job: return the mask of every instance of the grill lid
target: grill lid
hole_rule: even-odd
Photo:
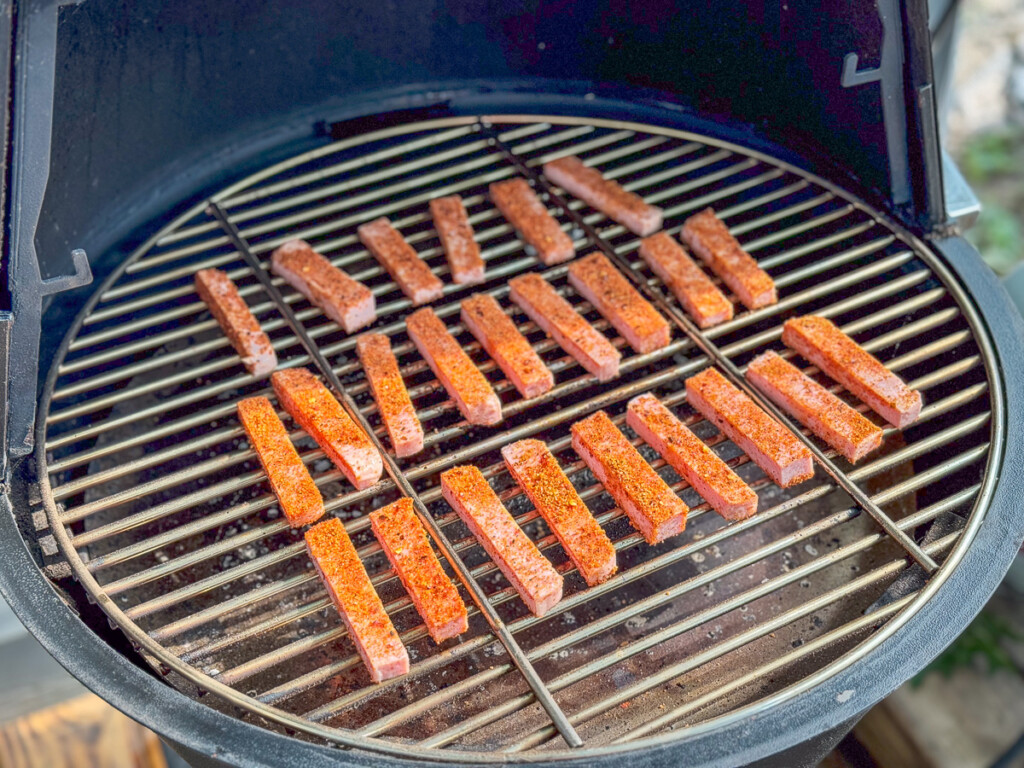
[[[73,332],[46,411],[45,492],[52,530],[81,582],[170,681],[210,703],[340,744],[449,760],[504,759],[504,752],[564,751],[577,734],[586,748],[662,741],[762,711],[855,661],[911,617],[953,569],[982,520],[999,458],[1003,416],[991,385],[992,352],[974,310],[932,254],[849,195],[774,160],[691,134],[608,121],[506,116],[435,121],[348,139],[280,164],[215,195],[212,216],[202,203],[154,236],[102,289]],[[622,378],[600,386],[517,312],[513,317],[557,375],[553,392],[525,404],[457,323],[458,300],[474,291],[449,284],[437,311],[495,384],[505,403],[506,422],[500,430],[468,429],[405,337],[401,320],[409,304],[357,243],[355,225],[387,214],[441,276],[448,271],[425,210],[428,198],[458,192],[466,201],[488,264],[488,289],[505,303],[507,277],[538,267],[485,197],[487,183],[517,175],[535,176],[540,163],[563,154],[577,154],[666,211],[666,229],[674,235],[687,215],[711,204],[779,286],[780,302],[701,333],[691,326],[635,255],[637,239],[576,200],[548,199],[582,255],[598,248],[626,265],[677,322],[672,345],[649,355],[624,354]],[[404,490],[420,497],[481,607],[462,641],[434,647],[369,533],[365,513],[399,493],[393,482],[353,493],[313,444],[299,442],[331,510],[345,521],[414,658],[411,675],[371,687],[306,559],[301,541],[281,519],[233,415],[236,400],[267,389],[247,376],[191,287],[193,272],[209,265],[229,269],[287,365],[330,365],[361,413],[382,433],[353,352],[354,342],[287,286],[279,304],[255,278],[232,238],[236,231],[259,259],[285,240],[300,236],[375,291],[381,331],[390,334],[428,435],[426,455],[396,462]],[[820,450],[815,480],[784,493],[685,406],[682,380],[715,361],[731,374],[777,340],[785,318],[811,311],[831,317],[926,396],[921,422],[905,432],[887,430],[885,448],[855,468]],[[568,424],[600,407],[621,423],[626,400],[649,389],[674,406],[760,493],[759,515],[727,526],[680,481],[673,485],[693,507],[687,533],[658,547],[647,547],[569,449]],[[479,464],[518,520],[567,577],[565,600],[542,620],[531,617],[440,496],[436,475],[447,466],[470,461]],[[621,572],[604,585],[587,590],[502,467],[496,450],[511,440],[534,435],[547,440],[616,544]],[[613,333],[566,285],[564,265],[542,271],[599,329]],[[311,361],[288,321],[292,313],[323,359]],[[671,481],[679,480],[659,459],[653,462]]]

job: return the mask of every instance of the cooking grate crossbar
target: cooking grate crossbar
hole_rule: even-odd
[[[742,372],[679,308],[668,301],[664,292],[638,276],[629,260],[624,257],[576,211],[572,210],[558,189],[542,175],[536,173],[494,135],[495,143],[524,176],[532,176],[535,186],[545,190],[549,200],[567,212],[586,233],[592,245],[602,252],[614,263],[618,264],[633,283],[662,309],[704,355],[715,363],[737,387],[797,435],[811,451],[815,459],[835,482],[878,522],[886,532],[898,542],[930,575],[939,565],[887,516],[861,488],[851,481],[817,444],[803,433],[788,415],[748,383]],[[787,231],[763,238],[760,243],[772,242],[774,238],[795,234],[819,225],[817,221],[811,220],[793,226]],[[822,222],[828,223],[852,211],[854,206],[850,205],[821,217]]]
[[[217,203],[212,202],[209,210],[223,227],[232,243],[241,253],[294,332],[300,339],[304,348],[348,413],[373,440],[384,461],[388,474],[404,495],[412,499],[417,515],[430,533],[432,538],[472,597],[477,609],[486,616],[491,632],[499,638],[520,673],[527,681],[535,697],[540,701],[559,732],[570,747],[580,747],[583,743],[543,682],[514,637],[489,602],[486,595],[430,513],[395,459],[390,454],[335,373],[333,368],[286,303],[263,266],[239,233],[233,222]]]
[[[997,413],[989,401],[989,360],[970,306],[940,278],[939,265],[919,246],[850,195],[766,157],[664,129],[600,121],[503,117],[439,121],[346,140],[286,161],[222,191],[156,234],[100,292],[62,360],[46,417],[51,527],[84,583],[164,672],[272,723],[327,740],[438,759],[499,760],[501,754],[586,742],[586,747],[661,737],[679,724],[699,728],[780,699],[853,659],[916,610],[927,570],[942,580],[978,522]],[[389,476],[368,491],[353,492],[299,429],[291,433],[333,512],[341,517],[414,658],[410,675],[371,687],[360,682],[361,665],[305,557],[302,541],[275,514],[275,503],[233,417],[236,399],[270,391],[252,380],[193,294],[191,275],[205,265],[227,269],[270,334],[283,366],[315,365],[378,442],[385,436],[354,355],[354,341],[265,269],[270,250],[291,237],[303,237],[376,293],[379,317],[375,330],[389,334],[429,437],[423,457],[388,461]],[[538,267],[485,196],[487,183],[516,175],[531,178],[582,254],[598,249],[613,259],[676,325],[670,348],[637,356],[566,283],[564,265],[540,271],[624,352],[622,378],[600,387],[514,306],[510,315],[556,373],[556,389],[536,401],[523,402],[458,321],[458,300],[470,292],[452,285],[424,203],[440,194],[463,194],[488,266],[486,290],[508,307],[506,277]],[[715,363],[740,386],[750,357],[777,344],[783,320],[806,310],[831,317],[926,394],[921,420],[907,435],[886,428],[884,452],[851,469],[799,429],[822,470],[808,486],[784,493],[686,406],[681,379]],[[692,507],[687,533],[662,547],[648,548],[570,449],[567,425],[601,407],[621,426],[627,399],[652,389],[758,490],[763,509],[752,519],[726,525],[655,454],[646,456]],[[538,171],[544,160],[574,153],[666,210],[666,230],[676,235],[685,216],[710,204],[778,282],[781,302],[703,332],[696,329],[636,255],[639,239],[577,200],[563,200]],[[504,401],[506,421],[499,430],[469,429],[403,333],[408,302],[354,238],[357,223],[387,214],[446,284],[445,298],[435,309],[492,382]],[[477,462],[521,525],[566,578],[566,598],[543,620],[530,615],[439,494],[437,473],[463,462]],[[472,603],[469,635],[438,653],[372,536],[364,512],[402,492],[410,496]],[[587,590],[504,467],[496,450],[511,440],[537,435],[546,440],[615,544],[622,570],[605,584]],[[900,577],[913,586],[867,609]]]

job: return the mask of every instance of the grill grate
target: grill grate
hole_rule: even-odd
[[[45,404],[47,497],[52,530],[83,584],[171,682],[241,716],[334,742],[438,759],[500,759],[502,753],[598,747],[705,727],[781,700],[856,658],[914,613],[932,586],[947,577],[981,520],[1002,416],[990,389],[988,344],[969,306],[927,250],[847,194],[776,161],[701,137],[658,128],[595,120],[503,117],[435,121],[348,139],[288,160],[219,193],[161,230],[98,292],[73,334]],[[354,354],[354,341],[283,283],[254,268],[278,243],[300,236],[375,292],[379,331],[389,334],[428,436],[424,455],[391,461],[395,478],[355,493],[303,432],[292,433],[333,514],[342,517],[414,660],[409,676],[368,687],[360,662],[305,556],[302,540],[281,518],[233,413],[237,399],[269,390],[249,376],[191,288],[194,271],[211,265],[227,269],[271,337],[283,366],[318,365],[380,439],[383,431]],[[906,432],[887,429],[883,450],[854,468],[814,443],[819,471],[810,483],[784,492],[686,406],[682,380],[714,362],[735,378],[753,356],[778,343],[783,320],[810,311],[830,317],[926,394],[921,420]],[[542,273],[624,352],[621,378],[599,385],[507,300],[507,277],[539,267],[486,198],[486,184],[516,175],[532,177],[582,254],[599,248],[621,265],[676,324],[672,345],[647,355],[632,354],[599,316],[566,285],[564,264]],[[648,548],[569,447],[568,425],[600,407],[623,425],[626,400],[648,390],[665,400],[759,492],[759,515],[727,526],[639,439],[635,443],[692,507],[687,532],[668,543]],[[711,204],[779,286],[780,302],[701,333],[636,256],[638,239],[577,200],[564,200],[536,174],[542,161],[574,153],[664,209],[670,234],[693,212]],[[502,396],[507,421],[498,430],[467,426],[406,337],[402,320],[410,304],[357,242],[355,226],[386,214],[446,282],[445,299],[434,307]],[[438,472],[464,461],[480,465],[518,521],[567,578],[563,602],[542,619],[534,618],[439,495]],[[364,513],[403,492],[417,497],[471,609],[470,631],[460,640],[434,647],[372,536]],[[605,584],[588,589],[502,466],[498,448],[528,435],[546,440],[616,545],[621,571]],[[496,295],[556,374],[554,391],[525,403],[458,322],[458,301],[476,289]],[[430,197],[461,193],[487,260],[487,285],[467,289],[447,283],[447,267],[425,206]]]

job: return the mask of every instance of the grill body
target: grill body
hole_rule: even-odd
[[[162,125],[157,131],[170,131],[166,143],[157,134],[146,138],[154,155],[166,153],[166,157],[143,158],[141,144],[130,151],[141,153],[111,174],[101,174],[102,184],[114,183],[119,172],[141,184],[149,173],[167,174],[169,161],[180,165],[175,189],[162,188],[152,198],[139,200],[120,228],[102,226],[124,212],[115,194],[82,196],[76,174],[68,171],[84,158],[109,154],[93,144],[88,152],[59,160],[68,145],[58,141],[44,208],[44,221],[91,227],[91,231],[76,230],[96,258],[92,260],[96,276],[107,275],[100,287],[65,295],[53,302],[40,321],[45,367],[50,354],[56,363],[48,378],[40,377],[41,409],[37,434],[37,457],[19,459],[13,451],[6,502],[12,514],[2,516],[0,584],[30,628],[65,665],[90,686],[182,747],[198,764],[276,765],[305,760],[312,765],[401,763],[421,753],[374,744],[364,751],[357,742],[339,741],[345,751],[291,737],[285,722],[265,723],[238,702],[222,701],[215,707],[206,704],[219,696],[216,691],[195,700],[171,688],[158,677],[162,670],[156,648],[143,648],[143,655],[131,644],[139,642],[131,627],[122,623],[122,629],[110,629],[105,621],[112,608],[125,608],[85,581],[85,586],[68,577],[69,558],[77,576],[89,572],[88,559],[76,562],[71,541],[60,540],[56,553],[43,518],[52,526],[63,514],[57,506],[61,490],[51,474],[62,457],[43,451],[47,441],[61,440],[59,430],[49,434],[54,394],[62,391],[58,362],[75,363],[72,351],[81,328],[105,311],[100,297],[121,291],[121,271],[130,250],[140,259],[160,257],[159,248],[150,255],[148,245],[134,247],[157,230],[152,221],[166,218],[168,205],[182,200],[203,201],[219,181],[242,178],[252,168],[305,149],[321,147],[329,140],[358,143],[360,137],[382,126],[444,115],[487,114],[500,104],[500,113],[520,113],[512,124],[503,123],[495,130],[516,131],[542,120],[528,114],[546,114],[557,100],[558,114],[568,116],[560,128],[597,127],[596,137],[618,128],[624,131],[623,119],[641,120],[651,128],[628,128],[640,134],[636,141],[656,139],[662,126],[699,132],[711,137],[696,156],[711,157],[716,151],[734,152],[736,158],[759,155],[716,143],[719,139],[741,139],[746,146],[769,151],[770,156],[825,171],[832,180],[841,180],[862,197],[840,196],[868,223],[876,215],[860,199],[900,217],[902,225],[878,221],[873,226],[891,227],[900,242],[929,256],[931,269],[948,271],[946,288],[965,313],[983,310],[972,326],[986,366],[990,396],[997,417],[990,428],[991,454],[978,454],[988,466],[999,467],[999,483],[986,474],[982,496],[967,500],[976,504],[965,541],[971,545],[958,549],[956,565],[926,587],[930,598],[916,606],[911,620],[876,637],[876,640],[825,674],[805,676],[799,690],[785,690],[734,717],[727,717],[643,742],[641,750],[627,743],[583,752],[511,753],[503,758],[610,765],[628,751],[630,761],[649,765],[678,764],[682,756],[692,764],[730,765],[763,760],[765,765],[813,764],[861,712],[917,670],[965,625],[1002,576],[1003,566],[1011,560],[1022,532],[1021,511],[1012,502],[1019,489],[1022,449],[1014,439],[1003,440],[1003,414],[1019,412],[1021,392],[1015,376],[999,372],[1021,370],[1021,321],[970,247],[957,237],[939,237],[933,233],[926,242],[917,239],[907,225],[922,233],[931,213],[926,193],[928,178],[922,185],[907,181],[913,193],[898,203],[891,186],[890,163],[868,155],[885,145],[884,123],[879,106],[874,120],[863,119],[854,128],[865,133],[850,141],[839,165],[824,165],[826,147],[819,136],[817,146],[811,136],[782,145],[770,143],[793,127],[783,117],[780,125],[772,125],[754,114],[765,102],[754,98],[731,99],[717,111],[707,95],[689,93],[681,83],[674,89],[670,103],[655,103],[664,92],[628,89],[624,71],[597,87],[592,78],[607,71],[611,60],[616,67],[633,58],[609,57],[603,47],[557,33],[558,9],[543,9],[532,18],[542,31],[528,34],[497,16],[489,17],[495,28],[512,29],[508,36],[525,63],[513,74],[530,76],[517,81],[514,87],[497,81],[449,83],[442,98],[421,83],[438,75],[436,67],[426,77],[408,61],[387,74],[387,90],[373,94],[352,94],[342,104],[323,101],[322,93],[307,94],[302,87],[293,104],[269,104],[262,134],[251,124],[242,132],[230,131],[241,151],[217,156],[217,162],[191,163],[182,148],[199,141],[192,128],[175,129]],[[154,5],[123,17],[125,50],[131,50],[136,21],[148,15],[187,38],[224,33],[224,19],[206,18],[197,9],[183,9],[179,18],[167,17],[168,10]],[[82,33],[81,45],[96,45],[101,25],[117,20],[103,3],[64,9],[60,13],[68,27],[56,27],[58,52]],[[759,32],[755,61],[771,60],[771,75],[798,63],[766,59],[765,41],[773,20],[755,14],[741,21],[714,16],[707,26],[685,30],[695,36],[697,32],[746,29]],[[467,44],[460,54],[480,52],[473,62],[482,73],[495,77],[509,73],[510,47],[497,45],[503,55],[484,56],[488,44],[473,40],[471,31],[460,42]],[[352,50],[361,51],[386,35],[403,34],[403,20],[391,18],[389,26],[377,19],[357,25]],[[741,56],[735,73],[724,72],[717,88],[732,86],[739,92],[755,91],[764,71],[744,70]],[[626,17],[608,16],[607,9],[592,8],[586,28],[592,32],[611,22],[618,29],[629,27]],[[41,253],[61,253],[53,238],[75,237],[43,225],[36,240]],[[881,20],[866,14],[858,30],[864,38],[878,40]],[[140,125],[137,109],[147,102],[118,107],[117,120]],[[214,121],[199,127],[209,132],[209,141],[224,143],[229,131]],[[231,31],[235,56],[242,56],[241,42],[248,31],[238,18]],[[202,88],[185,89],[189,97],[217,100],[217,111],[227,95],[219,90],[201,97]],[[709,50],[695,56],[691,66],[710,67],[710,43],[722,38],[706,34]],[[190,215],[186,206],[179,228],[206,227],[208,223]],[[585,81],[566,82],[548,77],[569,67]],[[251,116],[251,103],[245,102],[241,77],[234,79],[241,111]],[[252,28],[271,27],[282,19],[257,13]],[[575,46],[575,54],[563,53],[549,61],[542,54],[550,43],[554,49]],[[69,270],[51,262],[39,275],[59,275]],[[725,157],[706,161],[708,171],[724,170]],[[446,39],[431,25],[430,45],[443,45]],[[260,187],[261,180],[239,184],[238,195]],[[431,125],[431,130],[453,130],[467,121]],[[105,126],[88,131],[91,143],[102,140]],[[65,116],[55,116],[55,136],[66,129]],[[365,62],[342,69],[365,77]],[[834,215],[838,208],[808,209],[820,217]],[[527,52],[544,42],[537,61],[531,64]],[[672,146],[681,151],[686,135],[674,136]],[[473,19],[458,16],[458,9],[448,9],[472,30]],[[310,113],[325,120],[312,132]],[[826,126],[831,118],[829,108],[818,116]],[[282,54],[299,71],[290,48]],[[102,507],[102,498],[86,499],[84,503]],[[663,53],[671,49],[671,39],[661,39]],[[220,200],[232,200],[230,190],[213,197]],[[81,527],[67,535],[90,537]],[[340,55],[332,47],[325,55],[332,61]],[[88,60],[106,61],[93,50]],[[202,232],[178,239],[187,244]],[[101,92],[114,92],[112,85],[99,85]],[[840,49],[851,41],[845,38],[835,42]],[[893,279],[913,276],[896,270]],[[133,294],[115,296],[115,305]],[[88,397],[70,407],[88,406]],[[829,182],[821,181],[818,189],[828,191]],[[810,273],[814,272],[814,258],[806,263]],[[454,67],[468,63],[453,57]],[[281,89],[273,89],[273,98],[281,98]],[[705,187],[715,191],[728,182]],[[175,228],[163,232],[174,240]],[[822,93],[824,101],[840,97]],[[69,94],[57,97],[73,104]],[[642,369],[656,374],[665,368]],[[537,158],[527,150],[524,160]],[[47,567],[48,582],[39,567]],[[230,110],[219,119],[231,120]],[[155,665],[155,674],[142,658]],[[27,553],[23,541],[35,549]],[[793,226],[810,226],[798,220]],[[918,170],[928,167],[917,163]]]

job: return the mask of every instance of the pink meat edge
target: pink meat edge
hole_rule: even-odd
[[[712,506],[720,516],[731,521],[746,519],[756,513],[758,502],[756,494],[750,500],[742,502],[729,502],[700,476],[688,469],[682,469],[672,465],[680,474],[684,476],[696,492]],[[667,448],[666,442],[648,428],[645,422],[630,409],[627,413],[627,425],[660,454],[664,455]]]
[[[463,310],[460,314],[460,318],[463,324],[478,341],[490,357],[495,360],[514,386],[524,399],[532,399],[552,389],[554,385],[554,376],[545,365],[543,377],[528,384],[522,378],[512,365],[500,359],[487,337],[471,315]]]
[[[376,448],[366,448],[362,453],[358,461],[345,461],[343,466],[338,466],[357,490],[364,490],[373,486],[379,481],[383,473],[383,461]],[[335,461],[336,466],[340,463]]]
[[[606,382],[618,376],[621,356],[613,357],[601,363],[587,354],[573,341],[564,336],[561,332],[548,322],[546,317],[540,313],[535,311],[530,302],[524,300],[522,296],[512,289],[509,295],[541,329],[572,356],[582,367],[602,382]]]
[[[483,283],[485,278],[485,270],[482,265],[469,269],[462,269],[452,270],[451,274],[454,282],[461,285],[473,285]]]
[[[346,333],[350,334],[361,328],[371,325],[376,319],[376,313],[375,298],[372,294],[357,304],[349,307],[344,314],[340,324]]]
[[[349,636],[352,640],[370,676],[371,681],[376,683],[408,673],[410,662],[407,650],[402,646],[400,655],[382,659],[380,664],[375,662],[364,645],[360,636],[356,633],[331,584],[325,577],[317,559],[310,556],[321,582],[327,590],[334,605],[345,626]]]
[[[410,299],[414,307],[439,299],[443,296],[443,289],[440,287],[420,287],[408,291],[403,284],[402,289]]]
[[[756,447],[751,440],[741,433],[734,436],[726,434],[745,453],[779,486],[785,488],[796,483],[796,478],[800,478],[802,473],[808,473],[813,474],[813,466],[810,458],[798,459],[785,467],[781,467]],[[715,411],[703,398],[698,392],[687,388],[687,400],[692,405],[721,430],[725,432],[718,420]],[[801,481],[810,478],[804,477]]]
[[[424,444],[424,434],[422,428],[417,419],[417,428],[412,436],[407,439],[401,440],[396,440],[394,435],[388,434],[391,438],[397,458],[406,458],[416,454],[423,450]]]
[[[452,398],[461,414],[469,423],[480,426],[492,426],[502,421],[501,403],[496,394],[492,392],[482,403],[470,407],[458,393],[457,388],[453,387],[448,379],[439,370],[432,356],[428,354],[421,342],[415,335],[410,333],[416,347],[448,394]]]
[[[660,542],[683,531],[686,523],[686,514],[680,513],[656,525],[650,519],[630,498],[619,499],[615,498],[629,518],[632,524],[644,537],[648,544],[652,545]],[[603,463],[574,433],[571,442],[574,450],[584,461],[598,479],[607,487],[607,475]]]
[[[545,266],[553,266],[573,259],[575,255],[575,247],[570,244],[563,247],[553,249],[549,248],[542,251],[537,248],[538,257]]]
[[[240,357],[242,364],[251,375],[257,378],[262,378],[270,375],[276,368],[278,363],[276,355],[271,349],[271,351],[253,356]]]
[[[497,549],[457,497],[450,493],[446,485],[442,484],[442,494],[446,501],[456,512],[504,575],[516,590],[520,597],[535,616],[540,617],[561,600],[563,588],[562,579],[560,575],[556,581],[545,581],[543,590],[534,593],[523,583],[515,569]]]

